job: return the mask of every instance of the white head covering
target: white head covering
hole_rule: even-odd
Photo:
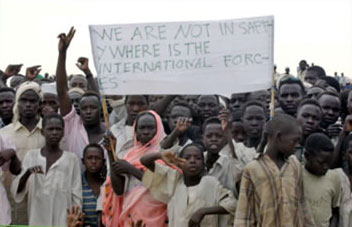
[[[29,81],[26,81],[19,86],[16,92],[16,101],[13,110],[14,115],[13,120],[13,122],[17,122],[19,119],[18,103],[20,97],[25,91],[32,90],[37,93],[41,101],[43,97],[43,96],[40,85],[38,83]]]
[[[49,93],[50,94],[58,95],[57,92],[56,83],[45,83],[41,85],[41,89],[43,94]]]

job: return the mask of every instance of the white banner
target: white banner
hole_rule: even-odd
[[[89,26],[94,61],[102,92],[109,95],[116,94],[215,94],[246,92],[270,88],[273,68],[273,40],[274,20],[273,16],[231,20],[186,22],[156,23],[104,25],[93,25]]]

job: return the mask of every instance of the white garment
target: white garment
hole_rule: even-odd
[[[112,132],[116,139],[116,146],[115,151],[118,158],[123,158],[124,156],[131,147],[133,147],[133,136],[134,134],[133,127],[125,124],[125,121],[121,121],[113,125],[110,130]]]
[[[256,149],[254,148],[249,148],[244,145],[245,144],[241,142],[237,143],[233,140],[232,140],[237,158],[242,167],[242,168],[248,164],[250,162],[254,160],[254,159],[257,155]],[[233,157],[232,152],[231,154],[230,149],[223,149],[220,153],[228,156]]]
[[[23,168],[21,174],[15,178],[11,188],[11,192],[16,202],[20,202],[24,199],[26,194],[28,193],[28,205],[29,225],[39,225],[62,226],[66,226],[66,209],[75,206],[82,206],[82,185],[79,161],[76,155],[70,152],[63,152],[62,156],[50,167],[46,174],[32,174],[27,181],[26,187],[21,193],[17,193],[20,179],[29,168],[35,166],[40,166],[45,173],[46,169],[46,158],[41,155],[40,149],[30,150],[25,156],[23,163]]]
[[[184,183],[183,175],[182,175],[177,171],[166,166],[156,163],[154,172],[147,170],[144,174],[142,182],[144,186],[148,188],[155,199],[168,204],[168,209],[169,227],[179,227],[188,226],[189,221],[192,216],[198,209],[208,207],[217,206],[221,206],[234,216],[235,210],[235,200],[231,192],[223,187],[215,177],[209,176],[203,176],[199,184],[188,188]],[[219,222],[218,219],[218,215],[206,215],[203,219],[200,226],[203,227],[218,227]]]
[[[334,170],[335,171],[339,174],[341,182],[341,190],[342,188],[341,197],[341,201],[339,211],[339,227],[351,227],[352,225],[352,197],[349,180],[347,176],[341,168]]]

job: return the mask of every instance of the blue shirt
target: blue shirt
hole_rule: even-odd
[[[84,223],[83,226],[97,227],[98,225],[98,217],[96,209],[97,202],[97,198],[94,194],[93,191],[88,184],[85,176],[85,172],[83,172],[82,177],[82,191],[83,203],[82,210],[85,215]]]

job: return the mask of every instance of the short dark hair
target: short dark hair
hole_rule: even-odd
[[[215,94],[213,95],[199,95],[197,99],[197,103],[199,99],[203,96],[214,96],[216,98],[217,104],[220,104],[219,96]]]
[[[201,154],[204,161],[204,153],[205,149],[204,146],[199,143],[193,142],[189,144],[188,144],[182,148],[179,154],[179,158],[180,157],[182,158],[184,155],[185,150],[188,148],[193,146],[194,147],[198,148],[201,152]]]
[[[310,67],[307,69],[307,73],[309,71],[313,71],[317,73],[318,77],[318,78],[322,78],[322,77],[326,76],[326,72],[325,71],[322,67],[315,65]]]
[[[193,116],[193,112],[194,112],[192,108],[187,104],[182,102],[175,104],[171,107],[170,113],[173,109],[174,108],[178,106],[179,107],[183,107],[189,109],[191,116]]]
[[[91,143],[89,144],[85,147],[83,151],[83,156],[82,156],[84,159],[87,150],[90,148],[97,148],[100,152],[101,150],[101,153],[104,160],[104,149],[99,145],[95,143]]]
[[[317,100],[319,100],[322,96],[327,95],[333,96],[336,97],[341,101],[340,95],[335,92],[329,91],[325,91],[321,93],[317,96]]]
[[[134,125],[135,123],[134,130],[136,131],[138,124],[139,119],[143,116],[147,115],[152,116],[155,121],[155,122],[157,126],[157,122],[156,122],[157,120],[153,114],[147,111],[141,111],[143,112],[139,112],[136,117],[135,121]]]
[[[340,85],[338,81],[333,77],[329,76],[324,76],[326,77],[319,78],[326,81],[328,85],[336,89],[336,91],[340,93]]]
[[[243,107],[243,115],[244,113],[249,106],[257,106],[263,109],[265,115],[267,111],[266,108],[262,102],[257,100],[253,100],[246,102]]]
[[[322,109],[318,101],[314,99],[310,99],[306,98],[307,99],[303,99],[299,104],[297,108],[297,110],[298,110],[304,106],[305,105],[313,105],[317,107],[322,111]]]
[[[42,120],[42,128],[44,129],[48,121],[52,119],[56,119],[60,120],[61,123],[64,128],[65,125],[64,120],[61,115],[60,115],[57,113],[52,113],[44,115],[43,119]]]
[[[301,89],[303,94],[305,93],[305,88],[301,80],[297,78],[292,76],[287,76],[289,77],[283,78],[284,79],[280,80],[279,87],[279,92],[281,88],[281,87],[286,84],[295,84],[299,85]]]
[[[81,100],[85,97],[96,97],[98,100],[99,104],[101,104],[101,99],[100,95],[96,92],[92,91],[87,91],[82,95]]]
[[[0,88],[0,93],[9,92],[13,92],[11,93],[16,94],[16,92],[13,88],[7,87],[4,87]]]
[[[305,146],[305,152],[309,154],[316,154],[322,151],[330,152],[334,152],[334,146],[329,137],[326,135],[322,133],[313,133],[306,139]]]
[[[207,119],[206,119],[203,124],[202,127],[202,131],[204,134],[207,125],[212,124],[217,124],[221,125],[221,120],[217,117],[211,117]]]

